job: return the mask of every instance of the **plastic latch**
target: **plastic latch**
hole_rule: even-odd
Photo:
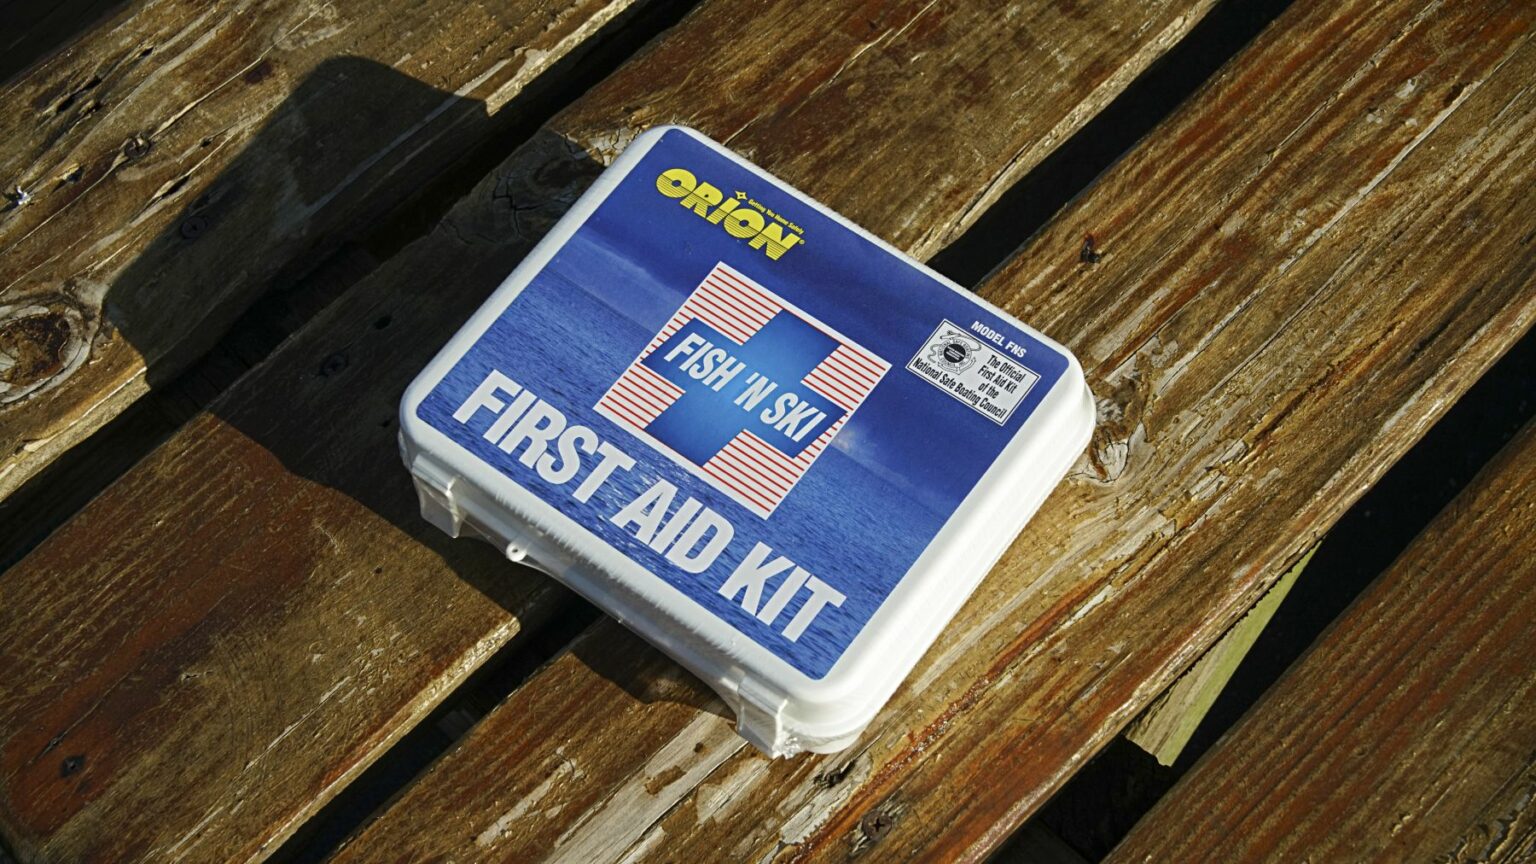
[[[410,461],[409,468],[416,485],[422,515],[428,522],[452,537],[460,537],[464,516],[455,499],[454,488],[457,477],[442,469],[436,462],[418,453]]]
[[[745,677],[739,684],[737,690],[738,699],[737,728],[738,733],[761,750],[774,756],[787,755],[788,742],[785,737],[782,716],[787,700],[781,695],[764,687],[751,677]]]

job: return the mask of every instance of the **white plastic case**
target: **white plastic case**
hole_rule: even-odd
[[[612,165],[411,384],[401,404],[401,444],[427,519],[451,535],[478,534],[565,583],[674,657],[720,693],[736,712],[740,734],[770,755],[837,751],[855,740],[1089,442],[1095,411],[1079,365],[1065,349],[692,130],[667,126],[646,132]]]

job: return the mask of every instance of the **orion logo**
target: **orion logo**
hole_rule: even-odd
[[[722,262],[716,265],[644,350],[597,403],[595,409],[757,514],[767,518],[796,484],[889,369],[886,362],[797,309],[757,283]]]

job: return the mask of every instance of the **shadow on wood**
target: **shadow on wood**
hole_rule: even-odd
[[[357,559],[333,574],[341,546],[369,546],[374,579],[389,572],[399,588],[383,607],[346,611],[401,621],[434,615],[444,628],[487,628],[485,619],[426,604],[411,557],[437,559],[518,620],[530,601],[558,590],[549,580],[506,580],[513,566],[488,545],[453,541],[420,519],[410,480],[397,455],[394,417],[400,393],[452,329],[475,309],[601,170],[582,151],[544,131],[523,149],[540,157],[525,176],[492,176],[476,192],[490,200],[492,225],[445,225],[420,242],[442,250],[416,278],[399,279],[397,292],[360,301],[377,305],[362,315],[343,298],[323,314],[308,347],[317,352],[301,376],[268,363],[251,374],[261,383],[215,403],[189,425],[189,441],[216,448],[220,471],[184,477],[183,494],[130,494],[80,515],[75,526],[109,531],[155,513],[154,524],[172,526],[180,542],[133,541],[114,553],[65,540],[54,545],[47,570],[63,580],[104,572],[129,585],[129,601],[90,608],[37,608],[36,621],[71,619],[103,650],[94,666],[31,679],[0,694],[7,729],[0,757],[10,778],[0,805],[7,841],[24,861],[109,839],[86,823],[122,817],[147,795],[175,799],[189,783],[240,784],[232,771],[261,786],[244,799],[242,854],[256,854],[304,820],[327,787],[343,787],[362,766],[352,754],[373,752],[350,739],[306,741],[302,746],[320,759],[293,759],[275,768],[285,779],[258,781],[257,762],[224,766],[195,730],[234,723],[231,734],[257,736],[240,700],[308,700],[321,712],[328,695],[310,694],[302,683],[325,664],[324,633],[313,618],[295,627],[281,619],[283,606],[316,593],[348,602],[337,586],[353,574]],[[132,346],[161,344],[156,331],[177,314],[178,298],[190,298],[229,277],[222,264],[232,247],[311,235],[299,226],[339,188],[328,172],[351,171],[345,188],[362,202],[416,153],[416,147],[360,148],[354,132],[367,125],[373,142],[403,118],[447,115],[449,130],[487,121],[483,104],[434,89],[373,61],[345,57],[322,64],[216,180],[107,289],[99,319],[70,293],[90,287],[69,284],[50,297],[27,297],[35,311],[12,319],[0,335],[0,348],[22,359],[5,374],[40,390],[65,375],[90,339],[119,339]],[[230,681],[204,680],[195,667],[229,653],[228,634],[276,612],[262,638],[288,652],[279,668],[234,662]],[[166,734],[167,716],[186,733],[168,745],[185,763],[143,779],[134,752]],[[156,857],[153,833],[113,837],[114,857]],[[312,531],[318,515],[349,509],[346,532]],[[15,654],[42,644],[24,637],[6,647],[0,666],[31,665]],[[185,450],[166,446],[148,457],[148,464],[175,465]],[[146,357],[152,387],[177,365]],[[429,664],[434,682],[458,680],[439,666],[465,661],[446,657]],[[457,230],[499,239],[467,248],[456,241]],[[179,506],[199,488],[215,506],[195,510]],[[165,471],[133,472],[122,482],[136,486]],[[425,707],[442,696],[426,681],[418,699]],[[345,238],[322,235],[305,240],[321,247]],[[264,481],[277,474],[290,478],[282,489]],[[205,322],[212,339],[228,322]],[[163,585],[192,586],[167,597]],[[380,662],[377,674],[388,677],[394,664]],[[229,691],[209,699],[208,687]]]

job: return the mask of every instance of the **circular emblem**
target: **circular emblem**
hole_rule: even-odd
[[[930,351],[930,359],[937,364],[957,373],[962,372],[974,364],[980,344],[955,332],[942,338]]]

